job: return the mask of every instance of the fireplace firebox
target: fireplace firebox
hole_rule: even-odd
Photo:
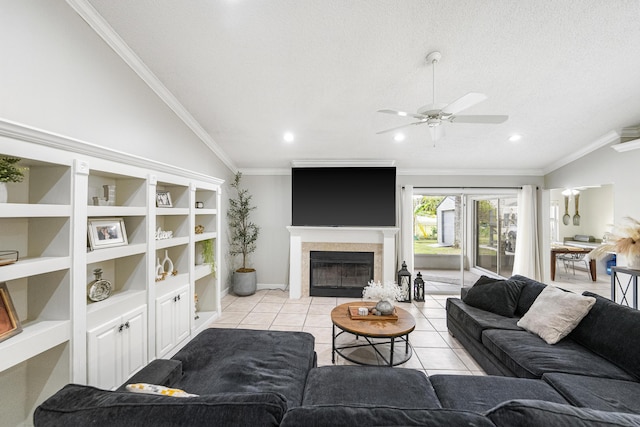
[[[360,297],[365,286],[373,279],[374,269],[374,252],[368,252],[311,251],[310,252],[310,296]]]

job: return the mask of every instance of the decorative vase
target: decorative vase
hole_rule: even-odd
[[[383,299],[378,302],[375,307],[377,311],[381,313],[381,315],[389,315],[393,314],[394,310],[394,306],[392,302],[391,301],[387,299]]]
[[[88,297],[91,301],[98,302],[103,300],[107,298],[111,295],[113,288],[111,282],[107,280],[102,278],[102,269],[98,268],[93,270],[93,272],[95,279],[87,285],[87,293]]]
[[[163,272],[167,275],[172,275],[174,271],[174,267],[173,263],[169,257],[168,256],[168,250],[165,250],[165,257],[162,262],[162,264]]]
[[[627,266],[629,269],[640,270],[640,254],[631,254],[627,255]]]
[[[6,203],[8,199],[8,194],[7,187],[5,182],[0,182],[0,203]]]
[[[164,277],[165,277],[163,268],[160,262],[160,258],[157,258],[156,272],[155,273],[156,277],[156,281],[159,281],[164,279]]]

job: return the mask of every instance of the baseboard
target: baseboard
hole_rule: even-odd
[[[257,286],[257,290],[281,290],[283,291],[287,289],[287,285],[285,284],[268,284],[258,283]]]

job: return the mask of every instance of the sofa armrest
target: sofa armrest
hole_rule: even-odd
[[[182,363],[183,362],[171,359],[155,359],[135,374],[117,389],[117,391],[126,391],[126,385],[134,383],[143,383],[159,385],[170,387],[180,379],[182,375]]]

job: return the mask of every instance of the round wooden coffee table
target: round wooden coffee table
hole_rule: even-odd
[[[352,319],[349,310],[349,306],[366,307],[376,306],[375,302],[354,301],[337,306],[331,311],[331,319],[333,324],[332,345],[332,363],[335,363],[335,354],[339,355],[345,359],[354,363],[364,365],[374,365],[395,366],[404,363],[412,357],[412,350],[409,344],[409,335],[415,328],[415,320],[410,313],[396,305],[396,313],[398,317],[396,320],[377,320],[374,315],[370,319]],[[396,337],[405,343],[404,349],[398,349],[395,345]],[[374,350],[366,352],[374,358],[362,357],[364,347]],[[354,335],[356,339],[344,340],[346,334]]]

